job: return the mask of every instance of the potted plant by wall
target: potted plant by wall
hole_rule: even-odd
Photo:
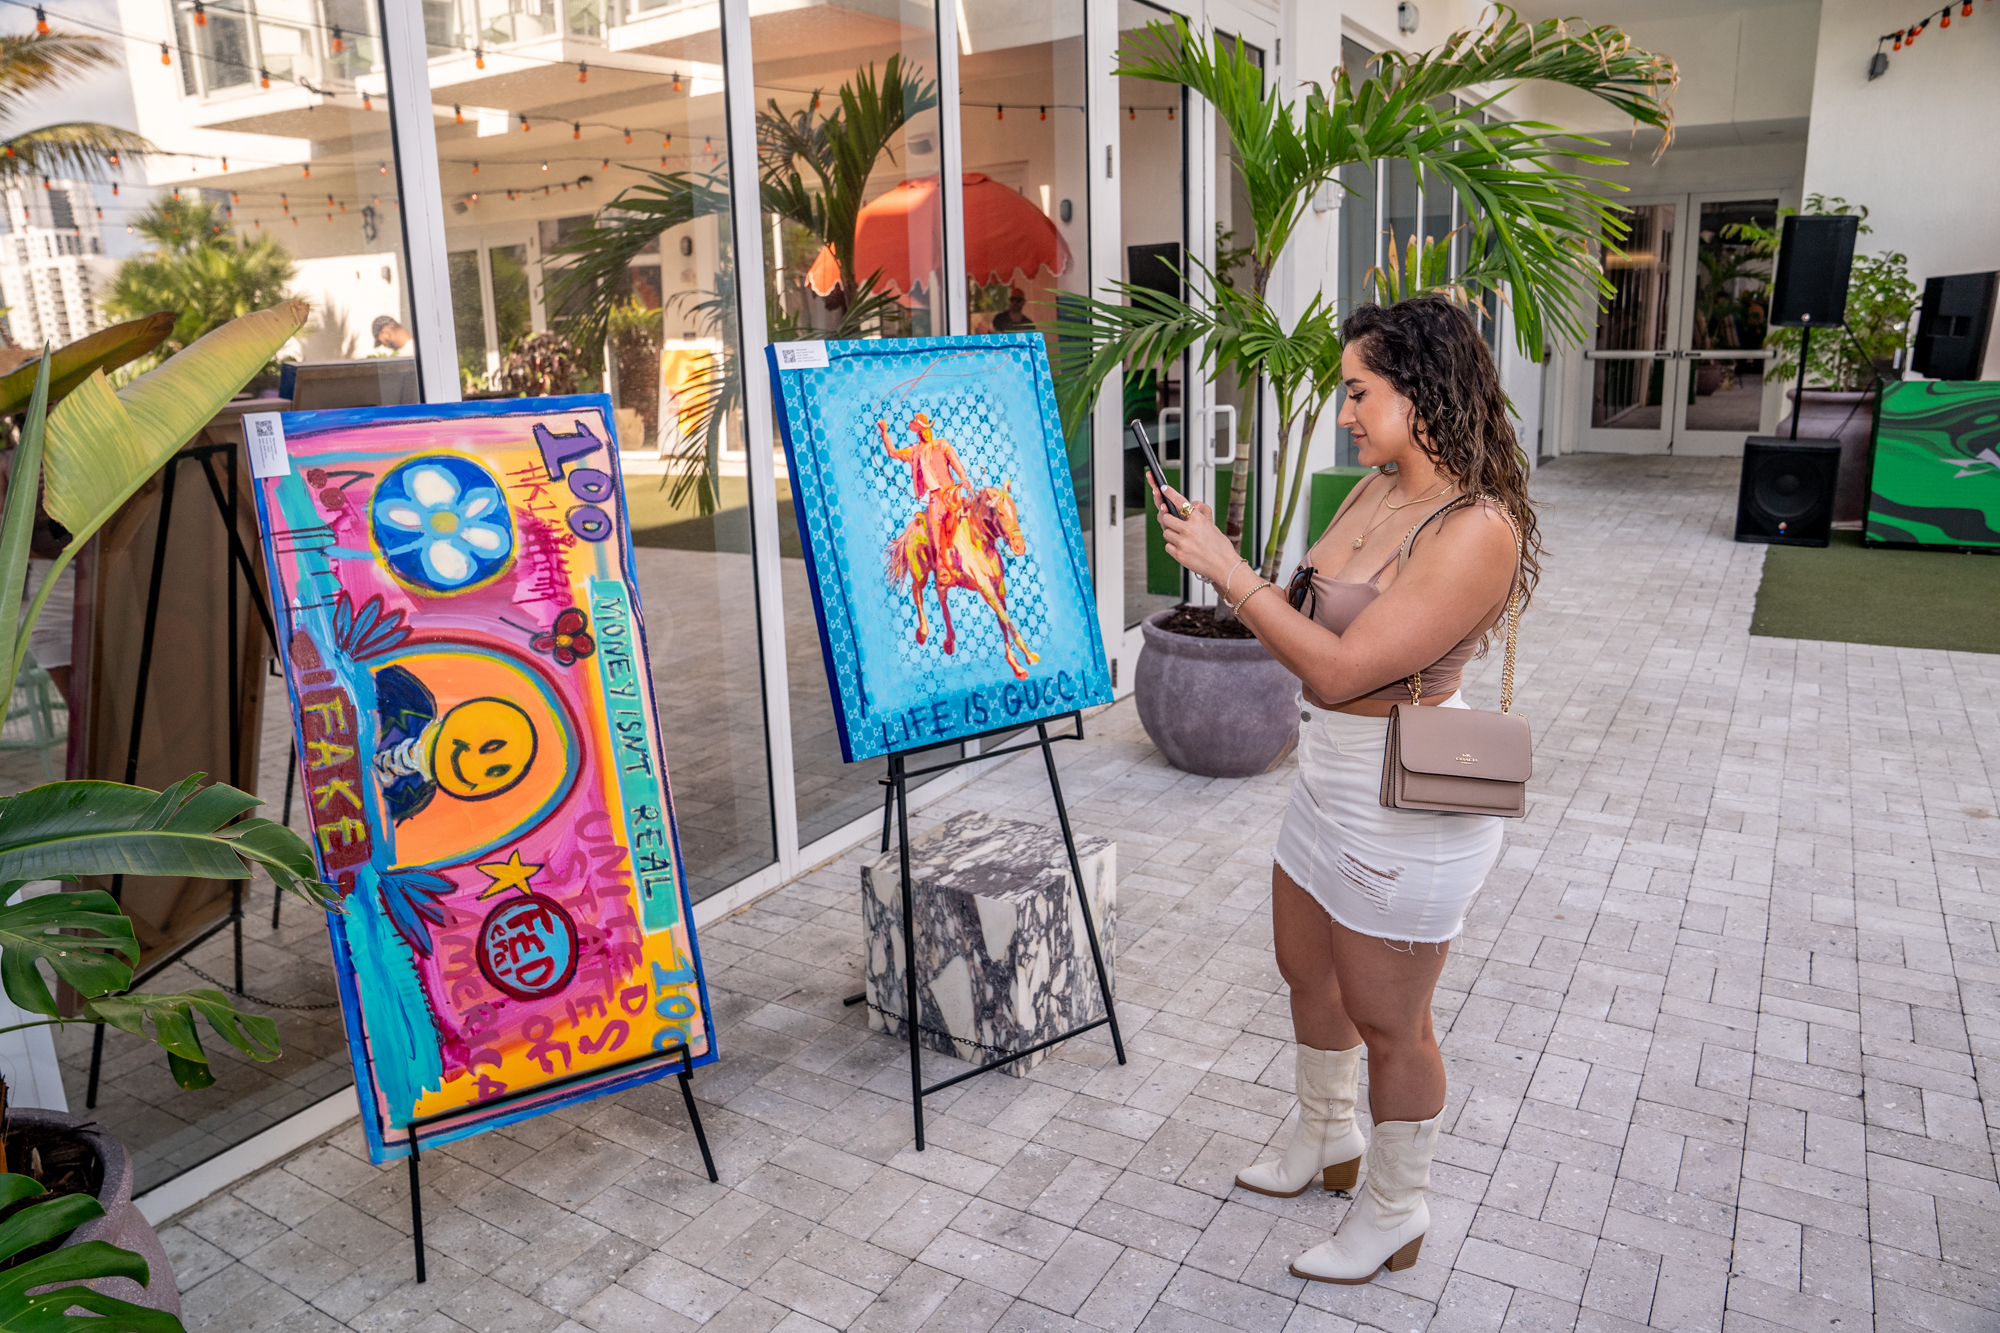
[[[140,950],[133,925],[109,894],[61,886],[86,875],[168,875],[240,880],[260,866],[281,886],[323,907],[329,903],[304,840],[280,824],[247,816],[259,800],[225,785],[201,786],[198,773],[161,792],[106,782],[52,782],[0,799],[0,983],[16,1008],[39,1017],[9,1029],[79,1022],[114,1026],[159,1044],[179,1085],[198,1089],[215,1081],[196,1021],[252,1059],[271,1060],[279,1054],[275,1022],[240,1012],[215,989],[158,995],[128,991]],[[29,633],[56,578],[97,530],[303,326],[308,307],[298,300],[230,322],[114,393],[99,365],[50,412],[51,379],[64,373],[60,354],[40,357],[0,518],[0,606],[20,605],[39,491],[48,514],[72,535],[23,621],[0,615],[0,664],[18,676]],[[98,1314],[105,1330],[178,1330],[178,1294],[157,1236],[131,1205],[132,1166],[116,1139],[81,1120],[52,1112],[6,1108],[0,1088],[0,1328],[57,1328],[72,1305]],[[58,1008],[42,967],[83,997],[80,1012],[66,1017]],[[78,1280],[93,1284],[30,1297],[43,1284]]]
[[[1803,398],[1794,403],[1799,439],[1835,439],[1842,445],[1832,519],[1838,525],[1858,525],[1866,518],[1875,405],[1880,378],[1892,375],[1894,360],[1906,343],[1909,323],[1920,294],[1907,272],[1907,255],[1886,249],[1873,255],[1857,253],[1853,261],[1842,329],[1816,331],[1807,362]],[[1788,326],[1770,331],[1766,345],[1778,351],[1770,372],[1777,380],[1796,382],[1803,330]],[[1843,197],[1807,196],[1804,214],[1858,214],[1860,233],[1871,234],[1866,206],[1850,205]],[[1736,230],[1760,255],[1775,256],[1780,242],[1781,230],[1740,223]],[[1801,213],[1800,209],[1784,208],[1779,216]],[[1789,419],[1781,424],[1781,433],[1791,434]],[[1790,388],[1787,396],[1798,398],[1797,388]]]
[[[1185,276],[1186,301],[1122,282],[1109,285],[1119,299],[1082,299],[1071,308],[1081,317],[1057,326],[1063,340],[1059,384],[1067,429],[1077,428],[1112,370],[1158,371],[1189,352],[1203,371],[1270,385],[1277,447],[1273,523],[1257,564],[1265,578],[1275,578],[1304,493],[1313,438],[1340,388],[1340,310],[1323,291],[1289,312],[1269,297],[1270,278],[1318,192],[1335,186],[1343,166],[1385,159],[1407,160],[1427,188],[1450,188],[1467,204],[1471,261],[1450,280],[1467,293],[1501,292],[1510,305],[1517,342],[1537,361],[1546,339],[1582,337],[1585,299],[1610,290],[1586,242],[1619,231],[1602,183],[1557,165],[1564,157],[1588,166],[1616,161],[1577,149],[1594,141],[1557,126],[1505,116],[1496,101],[1518,84],[1539,79],[1581,89],[1671,137],[1670,95],[1679,78],[1672,60],[1639,50],[1616,28],[1575,29],[1557,20],[1528,24],[1498,5],[1490,22],[1455,34],[1427,55],[1383,54],[1370,78],[1357,84],[1343,70],[1296,102],[1278,95],[1240,41],[1195,34],[1184,20],[1153,25],[1121,55],[1121,75],[1189,87],[1212,104],[1229,134],[1250,219],[1250,284],[1224,283],[1197,262]],[[1146,622],[1147,647],[1135,676],[1142,720],[1176,766],[1215,777],[1261,771],[1284,757],[1296,732],[1293,681],[1259,646],[1216,636],[1214,612],[1160,612]],[[1240,451],[1230,495],[1245,494],[1251,450]]]

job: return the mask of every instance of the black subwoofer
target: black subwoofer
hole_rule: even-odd
[[[1736,541],[1825,547],[1829,544],[1834,496],[1841,451],[1839,441],[1752,437],[1745,442],[1735,534]]]

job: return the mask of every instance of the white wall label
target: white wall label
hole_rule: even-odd
[[[783,370],[799,370],[815,368],[829,368],[830,364],[827,350],[823,341],[813,340],[779,343],[774,344],[778,369]]]
[[[291,470],[280,413],[244,414],[242,419],[254,479],[291,475]]]

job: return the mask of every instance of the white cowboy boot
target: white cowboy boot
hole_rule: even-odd
[[[1277,1197],[1295,1197],[1303,1192],[1319,1174],[1328,1190],[1352,1189],[1367,1142],[1356,1125],[1355,1111],[1361,1044],[1344,1051],[1325,1051],[1299,1044],[1296,1049],[1295,1085],[1300,1109],[1298,1125],[1281,1160],[1249,1166],[1239,1173],[1235,1183],[1254,1192]]]
[[[1367,1179],[1334,1238],[1308,1250],[1289,1266],[1294,1277],[1350,1285],[1371,1282],[1385,1262],[1392,1273],[1413,1266],[1429,1223],[1426,1194],[1441,1121],[1439,1116],[1420,1122],[1376,1122],[1368,1147]]]

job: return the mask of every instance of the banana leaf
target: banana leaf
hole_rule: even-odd
[[[52,402],[60,400],[97,370],[112,371],[154,350],[172,331],[176,319],[173,311],[162,311],[114,325],[56,350],[46,357],[51,366],[49,397]],[[28,406],[43,358],[38,358],[0,377],[0,416],[14,415]]]
[[[11,471],[4,514],[0,521],[0,605],[9,611],[0,617],[0,663],[14,664],[6,679],[9,696],[38,607],[18,624],[12,611],[21,605],[28,569],[38,490],[44,454],[46,405],[51,366],[46,354],[38,361],[30,410],[23,427],[21,440]]]
[[[114,392],[101,369],[94,370],[48,415],[45,457],[40,468],[45,478],[44,504],[49,514],[73,535],[69,544],[56,559],[13,642],[8,680],[18,675],[28,633],[61,572],[103,524],[303,327],[311,307],[303,299],[294,299],[235,320],[207,334],[162,365]],[[8,541],[15,539],[11,524],[6,541],[0,541],[0,579],[5,577]],[[33,482],[33,470],[17,467],[16,476]],[[37,427],[39,415],[30,410],[29,428]]]

